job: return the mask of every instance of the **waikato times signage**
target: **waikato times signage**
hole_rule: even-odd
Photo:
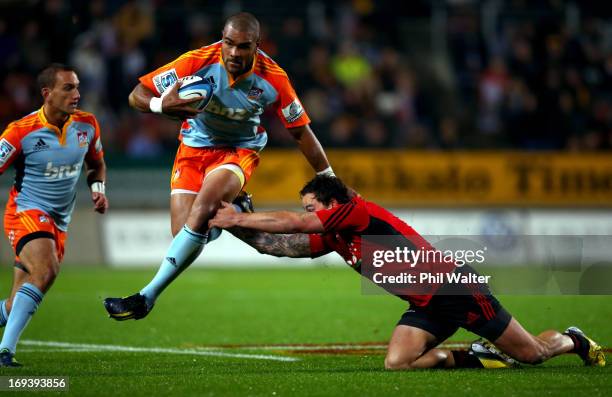
[[[475,152],[431,153],[393,150],[389,151],[341,151],[328,151],[329,158],[337,175],[366,198],[385,205],[404,206],[585,206],[612,207],[612,153],[587,154],[500,152]],[[260,164],[247,188],[260,203],[293,204],[298,200],[297,193],[301,186],[314,174],[297,151],[269,151],[262,152]]]

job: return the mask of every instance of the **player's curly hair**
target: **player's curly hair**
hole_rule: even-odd
[[[335,199],[338,203],[343,204],[349,202],[350,200],[349,192],[347,187],[339,178],[325,175],[317,175],[304,186],[300,192],[301,197],[309,193],[312,193],[316,199],[326,206],[330,204],[332,199]]]

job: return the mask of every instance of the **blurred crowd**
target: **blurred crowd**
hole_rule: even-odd
[[[219,40],[224,17],[242,10],[252,11],[261,21],[263,30],[261,47],[287,71],[313,123],[313,129],[325,147],[381,147],[422,149],[465,149],[502,148],[536,150],[600,150],[612,148],[612,21],[597,2],[469,0],[413,1],[399,10],[392,1],[356,0],[329,2],[315,0],[283,5],[271,0],[211,2],[181,0],[93,0],[85,2],[76,0],[4,1],[0,5],[0,128],[40,106],[40,98],[34,76],[49,62],[66,62],[77,68],[81,82],[81,108],[95,113],[102,125],[106,152],[133,158],[153,158],[175,151],[178,123],[128,109],[127,96],[141,75],[169,61],[184,52]],[[264,123],[270,135],[270,146],[289,146],[294,144],[277,119],[266,113]]]

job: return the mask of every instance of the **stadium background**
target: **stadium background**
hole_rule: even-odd
[[[359,0],[331,2],[311,1],[284,4],[268,1],[242,2],[152,1],[5,1],[0,4],[0,128],[40,106],[40,96],[35,86],[35,74],[50,61],[68,62],[78,69],[81,82],[81,108],[95,113],[101,123],[109,173],[108,192],[112,207],[108,217],[98,217],[89,211],[88,195],[82,183],[65,261],[70,264],[137,263],[155,266],[169,237],[167,220],[169,172],[176,147],[177,122],[129,110],[126,99],[138,76],[190,49],[218,40],[224,17],[245,8],[262,20],[262,48],[286,69],[313,121],[312,127],[329,154],[337,174],[366,197],[399,210],[418,229],[433,234],[475,234],[495,228],[511,233],[588,234],[612,234],[610,207],[612,200],[612,26],[599,2],[545,1],[412,1],[409,7],[397,7],[396,2]],[[264,121],[271,139],[250,187],[257,207],[297,207],[297,190],[312,174],[279,122],[267,114]],[[209,254],[209,262],[265,262],[239,243],[235,248],[242,255],[226,255],[230,243],[221,241]],[[12,181],[7,174],[0,181],[2,201]],[[10,263],[10,251],[3,242],[2,262]]]

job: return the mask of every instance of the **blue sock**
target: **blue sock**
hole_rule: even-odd
[[[13,301],[12,308],[6,326],[2,340],[0,344],[0,349],[8,348],[13,353],[15,352],[17,343],[22,332],[24,330],[32,316],[36,311],[43,298],[44,294],[35,286],[29,283],[24,283],[17,292]]]
[[[7,299],[5,299],[0,302],[0,327],[4,327],[6,325],[8,317],[8,313],[6,307],[6,303]]]
[[[202,250],[207,239],[207,235],[193,232],[186,224],[179,233],[175,236],[166,253],[165,257],[158,271],[155,276],[148,285],[143,288],[139,293],[146,297],[147,304],[151,307],[157,298],[166,287],[185,269],[198,257]]]

